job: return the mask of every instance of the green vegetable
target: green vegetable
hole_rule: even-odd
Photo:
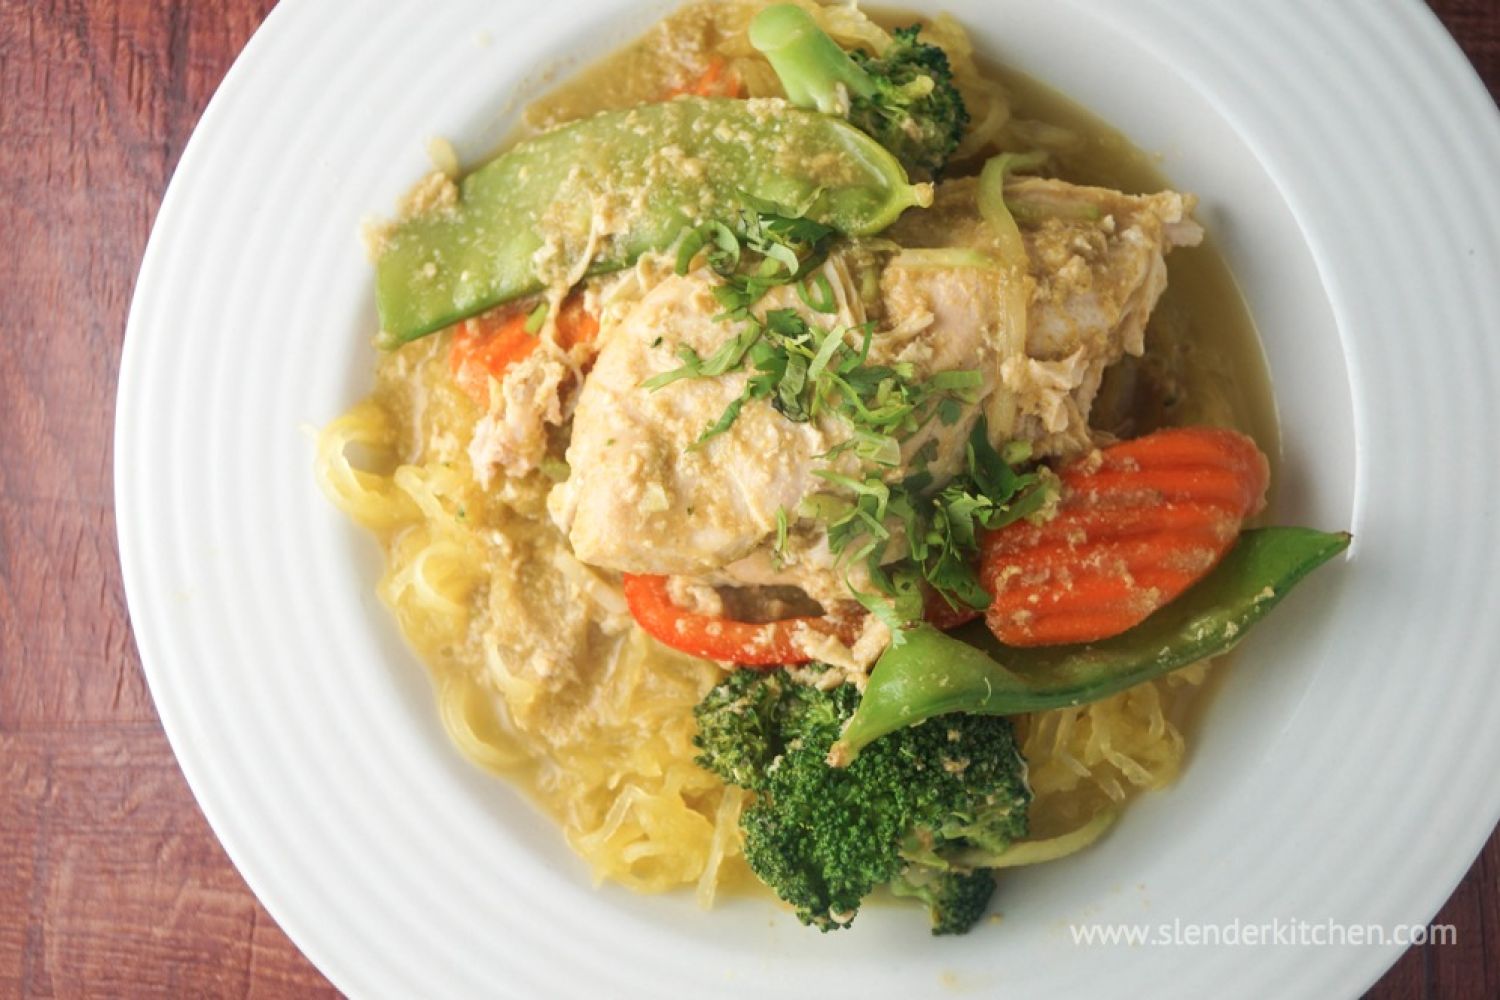
[[[1030,260],[1020,229],[1004,197],[1004,185],[1011,170],[1033,168],[1041,165],[1045,158],[1044,154],[1000,154],[987,160],[980,175],[977,198],[980,213],[991,232],[1002,268],[1008,272],[1008,279],[1003,283],[1001,318],[1004,330],[1027,330],[1028,298],[1026,277],[1030,269]]]
[[[876,59],[856,50],[852,56],[872,77],[878,90],[873,97],[853,99],[849,115],[850,123],[872,135],[916,176],[933,176],[941,172],[962,139],[969,122],[969,114],[953,81],[947,57],[940,47],[918,41],[919,25],[893,30],[893,40]]]
[[[706,262],[722,282],[714,288],[715,297],[730,318],[748,318],[748,309],[774,287],[795,283],[805,301],[809,293],[800,285],[826,258],[828,243],[837,230],[800,215],[796,208],[760,201],[746,194],[747,208],[741,210],[733,227],[716,219],[684,234],[677,245],[676,273],[686,275],[700,250],[706,250]],[[833,291],[823,276],[817,275],[831,300]]]
[[[919,899],[928,906],[933,935],[963,934],[972,928],[985,914],[996,884],[993,872],[987,869],[959,871],[920,867],[911,867],[891,882],[890,887],[894,894]]]
[[[545,323],[548,310],[548,303],[544,301],[535,306],[524,323],[525,332],[533,335],[537,334]]]
[[[766,8],[752,20],[748,34],[752,45],[767,56],[791,102],[829,114],[846,114],[849,122],[875,138],[915,176],[933,176],[941,170],[959,144],[970,117],[952,79],[951,67],[941,47],[918,41],[919,25],[896,30],[890,43],[878,57],[859,51],[847,53],[819,27],[807,10],[787,3]]]
[[[1013,441],[1003,457],[989,442],[987,422],[982,416],[971,433],[967,449],[965,471],[936,493],[915,504],[916,516],[906,524],[906,536],[911,560],[933,591],[953,608],[964,607],[982,611],[990,602],[990,596],[981,586],[975,568],[979,547],[979,529],[993,531],[1037,513],[1057,497],[1057,477],[1043,465],[1022,473],[1012,467],[1031,459],[1030,445]],[[910,494],[925,494],[932,477],[919,472],[903,485]]]
[[[643,252],[669,247],[685,229],[712,219],[732,219],[749,205],[767,202],[798,206],[800,215],[849,235],[865,235],[885,229],[908,206],[928,203],[931,189],[910,183],[896,159],[858,130],[837,119],[763,102],[685,97],[657,104],[597,115],[523,142],[468,175],[461,183],[457,205],[404,220],[391,230],[377,263],[377,300],[384,344],[394,347],[491,307],[537,291],[556,278],[625,267]],[[608,210],[610,233],[592,232],[599,210]]]
[[[804,500],[803,513],[825,521],[830,551],[847,563],[863,561],[880,594],[863,593],[851,586],[851,592],[863,606],[893,630],[893,642],[901,646],[910,632],[903,627],[924,614],[922,581],[952,607],[985,608],[990,600],[976,574],[979,529],[995,530],[1042,510],[1057,494],[1057,478],[1044,466],[1023,473],[1012,467],[1030,459],[1030,446],[1013,442],[1003,457],[989,443],[987,423],[981,416],[970,433],[964,470],[939,490],[933,491],[933,477],[921,468],[920,450],[913,460],[918,470],[897,484],[886,483],[877,471],[861,481],[816,470],[815,475],[845,488],[854,496],[848,501],[821,493]],[[900,524],[904,549],[899,560],[885,564],[892,524]]]
[[[1102,210],[1096,205],[1084,202],[1071,202],[1051,200],[1026,201],[1006,198],[1005,204],[1015,222],[1038,226],[1048,219],[1098,221],[1102,216]]]
[[[1002,257],[1010,261],[1026,261],[1026,251],[1010,205],[1004,197],[1004,186],[1012,172],[1038,169],[1046,160],[1046,155],[1041,153],[1022,154],[1004,153],[990,158],[981,170],[977,198],[981,216],[990,227],[1001,249]]]
[[[882,885],[921,896],[930,905],[935,933],[961,933],[983,914],[994,881],[950,860],[958,852],[976,849],[999,855],[1026,832],[1030,794],[1009,720],[978,715],[956,716],[912,726],[873,742],[847,769],[830,768],[825,756],[859,702],[859,692],[848,683],[826,691],[792,681],[785,671],[739,670],[713,689],[697,707],[699,763],[725,780],[755,793],[741,820],[746,859],[759,878],[796,909],[800,919],[825,931],[847,926],[869,892]]]
[[[822,31],[808,12],[792,4],[780,4],[767,7],[750,22],[748,34],[751,45],[768,58],[791,102],[801,107],[814,108],[825,114],[844,114],[848,109],[848,100],[855,97],[870,98],[876,93],[875,81],[832,38]]]
[[[1104,698],[1146,680],[1229,650],[1301,579],[1348,546],[1351,537],[1294,527],[1247,530],[1212,573],[1177,599],[1120,636],[1083,646],[1020,648],[1001,647],[980,623],[969,626],[958,639],[923,624],[906,631],[906,642],[890,647],[876,663],[861,704],[833,750],[836,763],[852,760],[881,737],[939,715],[956,712],[1009,715],[1081,704]]]

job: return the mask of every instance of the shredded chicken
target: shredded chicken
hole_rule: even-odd
[[[567,458],[573,474],[549,497],[549,509],[582,561],[628,572],[701,576],[744,557],[776,531],[778,509],[794,510],[803,497],[819,486],[816,458],[848,437],[848,427],[835,415],[799,424],[788,421],[765,400],[747,402],[730,430],[696,447],[699,438],[742,392],[749,374],[737,370],[718,377],[680,380],[652,391],[641,383],[682,364],[679,349],[687,346],[708,357],[734,329],[716,318],[722,310],[711,294],[713,281],[705,271],[661,280],[604,340],[604,346],[579,396]],[[768,296],[767,306],[783,305],[795,295]]]
[[[490,381],[490,408],[477,423],[469,447],[469,455],[476,481],[487,487],[495,469],[501,467],[521,475],[538,467],[546,455],[547,427],[563,422],[563,393],[571,384],[572,371],[561,351],[545,344],[507,369],[503,379]]]
[[[1127,355],[1142,355],[1147,321],[1167,282],[1165,256],[1173,247],[1197,245],[1203,232],[1190,216],[1195,199],[1170,191],[1140,197],[1056,180],[1028,178],[1007,185],[1006,200],[1022,206],[1019,223],[1030,263],[1030,289],[1024,350],[1012,350],[1001,360],[1000,382],[1016,415],[1006,437],[1032,442],[1038,455],[1072,456],[1093,446],[1087,418],[1105,369]],[[994,241],[977,211],[977,179],[963,178],[939,185],[932,208],[907,213],[887,234],[904,247],[965,247],[988,252]]]

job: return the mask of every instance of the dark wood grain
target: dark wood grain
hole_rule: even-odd
[[[0,0],[0,997],[124,995],[303,997],[334,992],[271,921],[224,856],[186,788],[156,720],[129,629],[115,548],[110,447],[115,383],[131,286],[159,200],[188,135],[225,70],[272,5],[270,0]],[[1500,840],[1495,837],[1436,920],[1458,928],[1458,944],[1410,950],[1370,994],[1377,998],[1500,997]],[[1433,0],[1438,11],[1495,94],[1500,91],[1500,0]]]
[[[0,996],[315,996],[334,992],[274,924],[230,865],[184,784],[157,722],[130,635],[115,547],[110,445],[114,391],[130,291],[159,199],[192,128],[229,64],[272,5],[269,0],[215,0],[84,2],[0,0],[0,644]]]

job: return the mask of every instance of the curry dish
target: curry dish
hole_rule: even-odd
[[[596,876],[650,893],[690,887],[706,907],[720,891],[765,883],[809,925],[848,927],[865,895],[884,889],[925,902],[935,933],[965,932],[988,910],[999,870],[1063,858],[1100,838],[1131,798],[1175,779],[1210,662],[1348,537],[1258,524],[1278,439],[1258,342],[1231,278],[1194,215],[1196,197],[1173,190],[1121,135],[1032,80],[980,62],[958,22],[863,13],[852,4],[692,3],[533,104],[509,147],[465,174],[446,154],[386,223],[368,232],[381,319],[374,391],[323,431],[317,473],[331,499],[378,538],[388,558],[378,592],[431,672],[444,725],[464,755],[525,787]]]

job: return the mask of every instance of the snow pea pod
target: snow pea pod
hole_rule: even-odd
[[[596,115],[523,142],[467,175],[460,184],[456,204],[403,220],[387,234],[376,264],[377,301],[384,345],[397,346],[496,305],[581,277],[630,265],[643,251],[666,249],[685,228],[713,219],[732,222],[738,211],[759,201],[798,208],[808,217],[848,235],[868,235],[889,226],[907,206],[930,203],[931,186],[911,184],[897,161],[869,137],[838,118],[788,107],[783,101],[686,98]]]
[[[946,713],[1010,715],[1082,704],[1098,700],[1155,677],[1230,650],[1301,579],[1348,546],[1350,535],[1284,527],[1249,530],[1208,576],[1139,625],[1110,639],[1079,646],[1017,648],[1001,646],[980,623],[950,635],[924,624],[909,631],[903,644],[890,647],[875,664],[864,696],[830,757],[838,764],[852,760],[859,750],[882,735]]]

